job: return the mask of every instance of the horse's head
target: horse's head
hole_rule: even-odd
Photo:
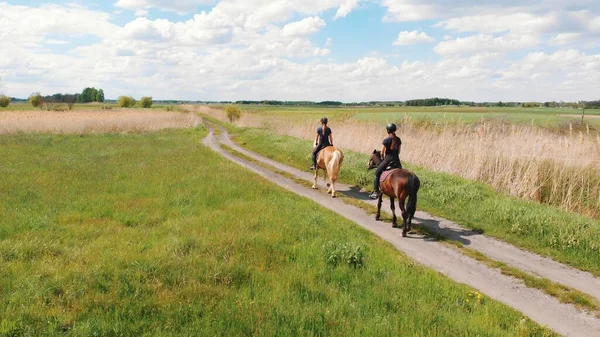
[[[367,168],[369,170],[376,168],[382,161],[381,155],[381,151],[374,150],[372,154],[368,163]]]

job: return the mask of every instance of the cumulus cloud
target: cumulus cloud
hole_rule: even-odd
[[[413,44],[433,42],[435,39],[431,37],[424,32],[419,32],[415,30],[413,31],[404,31],[400,32],[398,38],[392,45],[399,46],[411,45]]]
[[[206,4],[212,4],[214,0],[119,0],[114,4],[117,7],[133,10],[141,14],[152,8],[157,8],[161,10],[184,14],[195,10],[198,6]]]
[[[45,4],[38,7],[18,6],[0,2],[0,37],[3,42],[13,41],[20,44],[29,43],[38,43],[51,34],[56,34],[70,36],[93,35],[104,38],[108,37],[118,30],[118,27],[110,23],[110,15],[102,12],[93,11],[74,5],[63,6],[51,4]]]
[[[458,17],[439,22],[436,26],[459,32],[501,33],[510,31],[524,33],[543,33],[557,26],[559,22],[559,16],[556,12],[543,15],[536,15],[529,13],[511,13],[509,14],[490,14]]]
[[[387,12],[384,18],[384,21],[415,21],[426,20],[438,17],[439,15],[438,10],[434,4],[424,4],[418,1],[404,0],[383,0],[382,4],[387,7]]]
[[[326,26],[326,22],[322,19],[318,17],[309,17],[299,21],[291,23],[284,26],[282,32],[283,36],[301,36],[316,33],[321,29]]]
[[[479,35],[462,38],[457,38],[453,40],[449,40],[438,43],[434,49],[435,52],[442,55],[457,55],[486,52],[506,52],[520,50],[534,47],[539,44],[538,38],[531,35],[518,35],[508,34],[503,36],[497,37],[490,35]]]
[[[341,19],[360,5],[360,1],[322,0],[273,1],[269,0],[220,0],[208,10],[179,21],[138,17],[123,25],[112,24],[111,14],[74,5],[16,6],[0,2],[0,38],[7,53],[0,53],[0,73],[10,95],[24,97],[36,90],[44,93],[75,92],[86,86],[103,87],[110,98],[125,94],[137,96],[151,95],[159,99],[235,100],[240,99],[338,100],[347,101],[408,99],[429,96],[445,96],[468,100],[567,100],[596,99],[600,70],[600,56],[590,49],[588,55],[582,50],[587,43],[593,43],[599,21],[600,6],[590,2],[584,11],[572,11],[557,1],[544,2],[533,0],[523,1],[519,7],[507,7],[499,0],[491,0],[486,8],[474,0],[421,2],[405,0],[385,0],[364,6],[383,5],[388,11],[384,19],[388,21],[424,20],[420,30],[400,32],[397,44],[432,42],[432,28],[446,37],[431,47],[439,57],[406,60],[356,46],[356,56],[346,54],[343,61],[337,59],[336,47],[344,45],[344,40],[328,33],[327,41],[312,35],[325,29],[328,20]],[[177,1],[121,1],[122,8],[145,11],[171,5],[174,12],[193,11],[196,5],[186,7]],[[582,8],[583,0],[572,0],[573,8]],[[395,29],[386,22],[377,29]]]
[[[347,0],[343,1],[338,9],[335,14],[334,19],[337,19],[345,17],[353,10],[359,5],[359,0]]]
[[[580,33],[560,33],[555,36],[550,40],[550,44],[560,46],[576,42],[581,38],[582,34]]]

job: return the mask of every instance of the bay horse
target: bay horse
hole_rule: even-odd
[[[333,146],[329,146],[322,149],[319,153],[317,157],[317,165],[315,169],[314,182],[312,188],[317,190],[317,184],[318,174],[320,169],[325,171],[325,179],[327,182],[327,176],[331,182],[326,185],[329,187],[328,191],[334,199],[336,196],[335,183],[338,179],[340,170],[344,159],[344,156],[341,150]]]
[[[412,220],[416,211],[417,201],[417,194],[420,187],[420,180],[415,174],[408,170],[400,168],[395,168],[383,172],[380,181],[380,193],[378,198],[378,202],[376,220],[379,221],[380,217],[383,194],[387,195],[390,199],[390,205],[393,216],[392,222],[394,228],[398,228],[395,210],[395,198],[398,198],[400,208],[402,212],[403,224],[403,230],[402,234],[405,238],[408,232],[412,230]],[[367,169],[370,170],[377,167],[382,162],[381,151],[374,150],[368,163]],[[408,202],[405,208],[405,202],[408,196]]]

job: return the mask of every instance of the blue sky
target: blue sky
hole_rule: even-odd
[[[7,1],[0,0],[0,37],[5,46],[0,54],[0,73],[4,94],[24,98],[31,93],[80,92],[84,86],[102,87],[108,97],[150,95],[158,99],[221,100],[253,99],[362,101],[367,100],[400,100],[436,96],[478,101],[512,101],[583,100],[600,99],[600,2],[588,0],[525,0],[507,5],[506,1],[446,0],[209,0]]]

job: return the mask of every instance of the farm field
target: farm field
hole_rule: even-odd
[[[46,111],[32,110],[0,111],[0,134],[37,133],[59,133],[64,134],[122,132],[146,132],[167,129],[196,127],[202,119],[192,113],[184,113],[172,111],[167,111],[139,109],[115,109],[108,110],[87,109],[67,111]]]
[[[115,109],[119,109],[118,105],[114,103],[75,103],[71,111],[93,110],[102,110],[102,106],[109,110]],[[7,107],[0,107],[0,112],[7,111],[47,111],[39,108],[35,108],[28,102],[13,102]],[[153,104],[151,109],[159,110],[163,110],[167,107],[172,106],[177,107],[181,107],[181,105],[175,105]],[[68,106],[64,103],[60,103],[55,105],[60,110],[68,110]]]
[[[390,335],[399,333],[417,336],[477,335],[500,336],[548,336],[553,335],[510,309],[452,282],[437,273],[417,266],[389,245],[312,202],[285,191],[225,161],[199,143],[206,132],[202,128],[141,134],[81,135],[0,135],[0,171],[5,179],[0,180],[0,258],[4,270],[0,277],[0,334],[5,335],[234,335],[260,333],[266,335]],[[354,265],[331,263],[349,254],[355,257]]]
[[[577,123],[581,121],[581,110],[570,108],[532,108],[510,107],[469,107],[465,106],[431,107],[303,107],[268,106],[264,105],[242,105],[243,109],[251,113],[256,113],[267,116],[284,116],[288,117],[301,116],[305,118],[315,118],[322,115],[337,116],[363,121],[383,123],[408,119],[413,122],[421,123],[456,124],[471,124],[484,122],[528,124],[551,128],[566,127],[570,123]],[[600,127],[600,110],[586,109],[584,121],[595,128]]]

